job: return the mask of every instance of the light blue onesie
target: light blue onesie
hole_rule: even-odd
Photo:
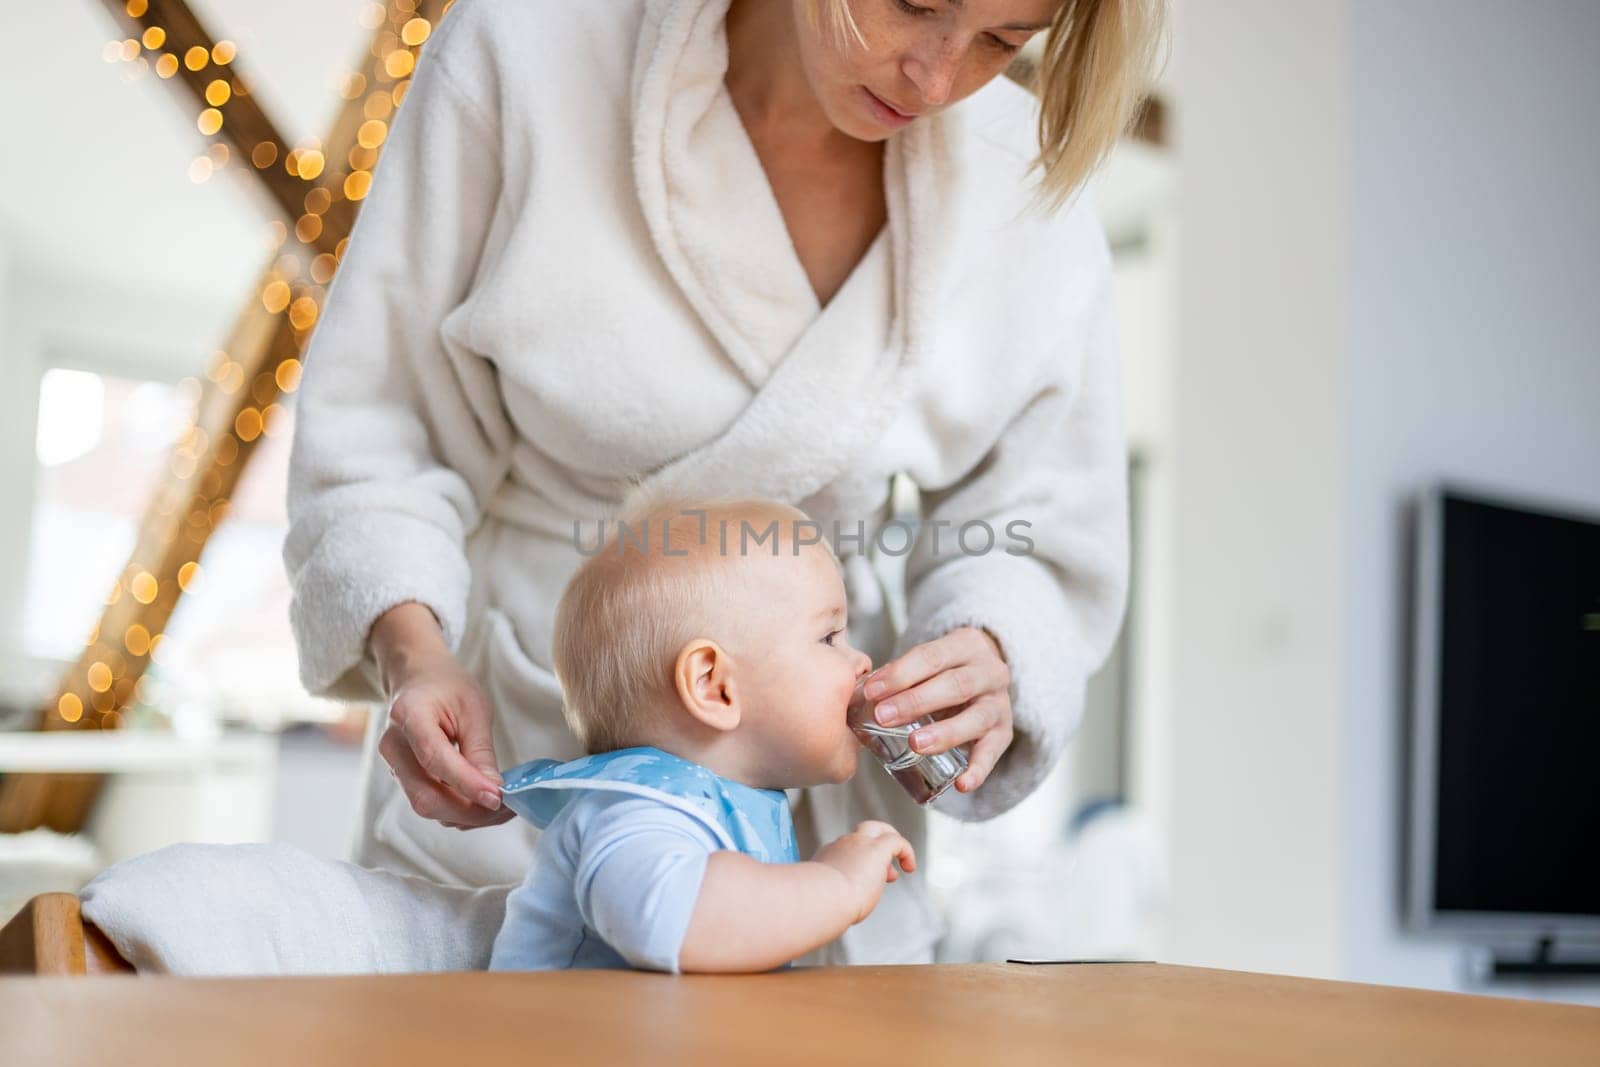
[[[798,862],[799,854],[787,798],[783,791],[759,789],[722,777],[701,765],[653,747],[638,747],[583,757],[573,761],[535,760],[506,772],[502,793],[507,806],[542,829],[527,878],[508,896],[505,920],[493,946],[489,969],[639,968],[677,973],[679,954],[710,854],[721,849],[739,850],[763,862]]]

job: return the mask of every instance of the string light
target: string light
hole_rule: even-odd
[[[296,392],[300,381],[302,366],[299,360],[291,357],[281,362],[274,371],[275,380],[280,391],[285,394]]]
[[[289,286],[281,280],[273,280],[262,290],[262,302],[266,311],[272,314],[277,314],[287,308],[290,300]]]
[[[348,247],[348,232],[339,234],[332,253],[318,249],[337,201],[361,202],[370,193],[373,171],[416,67],[418,49],[430,39],[439,21],[418,15],[418,0],[392,0],[362,6],[359,23],[376,34],[369,70],[349,72],[340,79],[337,95],[358,106],[361,119],[354,144],[330,162],[320,141],[309,140],[292,148],[268,138],[240,148],[241,160],[260,173],[278,166],[308,186],[301,201],[304,211],[291,225],[298,244],[279,256],[258,297],[268,315],[286,314],[289,326],[301,334],[315,327],[327,290]],[[298,390],[304,367],[297,357],[282,358],[256,374],[222,348],[212,351],[203,374],[208,387],[238,397],[249,381],[248,404],[238,411],[229,430],[210,433],[199,423],[203,393],[199,378],[184,378],[175,391],[190,419],[168,458],[173,480],[158,490],[153,511],[183,519],[167,537],[199,545],[230,514],[223,469],[239,461],[241,446],[280,431],[287,418],[281,398]],[[211,141],[187,165],[189,179],[200,184],[231,164],[235,152],[221,132],[249,123],[228,118],[228,105],[249,95],[246,85],[223,70],[237,59],[238,47],[232,40],[185,44],[170,27],[143,21],[151,14],[148,0],[124,0],[123,9],[137,23],[134,36],[104,42],[99,54],[106,64],[122,64],[122,77],[132,82],[150,71],[165,81],[186,71],[203,105],[195,114],[196,130]],[[84,673],[59,694],[54,710],[62,722],[76,725],[93,709],[98,726],[120,726],[122,706],[149,698],[138,662],[162,663],[164,635],[139,621],[122,623],[103,645],[98,621],[87,637]],[[153,567],[131,563],[105,597],[108,610],[127,592],[139,605],[170,609],[180,594],[196,589],[203,573],[196,557],[178,565],[175,580],[159,578]],[[263,231],[263,243],[272,252],[285,248],[291,224],[274,218]],[[449,11],[454,0],[446,0],[438,17]],[[349,215],[340,214],[338,225],[348,226]]]

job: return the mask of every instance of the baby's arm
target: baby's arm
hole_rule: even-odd
[[[745,972],[771,970],[833,940],[872,911],[881,896],[883,885],[898,878],[895,861],[908,873],[915,869],[915,855],[909,843],[887,823],[869,821],[820,849],[810,862],[767,865],[739,852],[719,851],[710,856],[677,960],[683,972]]]

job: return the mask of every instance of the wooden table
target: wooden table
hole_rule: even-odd
[[[673,976],[604,971],[267,979],[65,978],[0,980],[0,1062],[17,1067],[38,1064],[374,1064],[382,1067],[592,1062],[607,1064],[950,1064],[1343,1063],[1559,1065],[1600,1063],[1600,1009],[1152,964],[1064,965],[983,964],[954,966],[822,968],[756,976]]]

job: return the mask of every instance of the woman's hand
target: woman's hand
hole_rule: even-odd
[[[502,823],[515,815],[500,803],[500,778],[491,732],[492,712],[485,694],[444,643],[431,610],[409,602],[392,609],[373,626],[373,643],[386,691],[390,693],[389,724],[377,747],[416,813],[454,828],[465,829]]]
[[[962,626],[936,639],[916,646],[866,677],[864,696],[875,703],[874,715],[881,726],[898,726],[932,714],[940,721],[916,731],[910,740],[914,752],[933,755],[968,743],[968,769],[959,776],[954,788],[966,794],[981,786],[1013,739],[1013,719],[1009,692],[1010,671],[997,640],[987,630]]]

